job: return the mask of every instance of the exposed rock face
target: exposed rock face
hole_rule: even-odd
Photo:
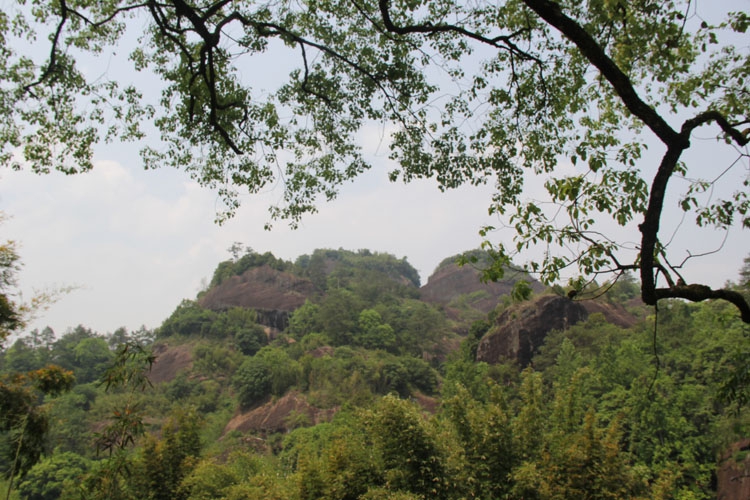
[[[506,279],[496,282],[482,283],[480,271],[468,265],[461,267],[455,264],[442,265],[428,278],[428,282],[420,288],[420,299],[433,304],[446,305],[460,296],[480,292],[486,292],[470,303],[472,307],[481,311],[486,314],[497,306],[500,297],[510,294],[516,281],[524,279],[522,275],[515,277],[509,272]],[[535,292],[539,292],[544,288],[541,284],[535,281],[530,284]]]
[[[532,357],[543,343],[547,333],[553,330],[563,330],[576,323],[587,319],[589,314],[583,305],[567,298],[554,295],[545,295],[526,303],[507,309],[497,318],[495,326],[481,340],[477,350],[477,361],[483,361],[492,364],[498,363],[503,358],[517,360],[521,366],[526,367],[531,361]]]
[[[278,331],[283,331],[289,324],[290,311],[280,310],[270,310],[256,309],[257,317],[257,322],[262,325],[264,325]]]
[[[276,270],[266,265],[250,269],[241,275],[232,277],[226,280],[220,285],[208,291],[199,301],[202,306],[215,310],[221,310],[236,306],[257,309],[291,311],[302,305],[306,299],[316,293],[317,289],[309,280],[297,277],[291,274]]]
[[[215,310],[224,310],[233,307],[241,307],[255,309],[258,313],[258,322],[262,324],[281,331],[287,326],[289,313],[299,307],[318,291],[311,281],[264,265],[260,267],[250,269],[241,275],[232,277],[226,280],[220,285],[208,291],[198,302],[203,307]]]
[[[235,416],[225,427],[224,434],[236,430],[244,433],[249,432],[267,433],[286,432],[300,424],[311,425],[330,421],[338,409],[322,410],[314,407],[308,403],[304,396],[297,392],[290,392],[276,401],[272,401],[250,411]]]
[[[154,348],[154,354],[156,358],[148,375],[151,382],[155,384],[172,381],[178,373],[184,370],[189,370],[193,367],[192,347],[188,345],[183,345],[174,347],[170,347],[166,344],[157,344]]]
[[[717,500],[745,500],[750,499],[750,439],[745,439],[732,445],[727,452],[725,452],[721,458],[717,475]]]

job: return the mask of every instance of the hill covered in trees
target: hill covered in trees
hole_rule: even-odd
[[[638,303],[638,284],[627,279],[614,283],[602,299],[571,301],[562,290],[546,290],[527,276],[508,274],[510,283],[482,284],[478,267],[456,267],[453,257],[441,263],[424,286],[408,260],[369,251],[319,250],[290,262],[250,251],[219,264],[208,288],[194,299],[185,299],[156,331],[118,331],[103,335],[80,326],[58,336],[48,329],[20,339],[0,353],[4,412],[0,420],[0,451],[6,479],[1,491],[12,487],[11,498],[204,499],[405,499],[716,498],[718,492],[737,499],[746,481],[733,481],[747,465],[740,439],[748,436],[746,376],[747,330],[730,304],[665,302],[656,310]],[[506,348],[490,359],[483,356],[489,345],[524,346],[523,355]],[[47,391],[56,373],[71,380],[68,391]],[[524,297],[511,293],[516,280],[525,280]],[[746,279],[733,287],[747,293]]]

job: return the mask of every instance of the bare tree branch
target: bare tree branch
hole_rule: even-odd
[[[659,229],[667,186],[682,154],[690,145],[690,134],[696,128],[707,123],[716,122],[725,134],[740,146],[748,144],[748,138],[731,124],[719,112],[711,110],[702,113],[684,123],[679,133],[670,126],[656,110],[641,99],[630,80],[607,54],[599,43],[578,23],[566,15],[558,4],[549,0],[523,0],[525,4],[577,46],[586,59],[599,70],[602,75],[612,86],[626,107],[657,135],[667,148],[652,182],[648,205],[642,222],[639,226],[642,236],[640,252],[640,271],[642,287],[642,298],[646,304],[653,305],[662,298],[681,298],[693,301],[700,301],[708,299],[725,299],[738,307],[744,322],[750,323],[750,306],[743,295],[730,290],[715,290],[703,285],[685,285],[681,279],[675,284],[666,269],[655,260]],[[656,289],[654,269],[668,278],[669,287]]]
[[[671,298],[680,298],[695,302],[698,302],[710,299],[718,299],[728,301],[737,307],[741,315],[742,322],[750,323],[750,306],[744,296],[737,291],[724,289],[713,289],[705,285],[693,284],[687,285],[677,285],[667,288],[658,288],[654,290],[654,295],[657,300]]]
[[[429,35],[441,33],[454,33],[480,42],[487,45],[500,49],[506,50],[514,55],[526,60],[530,60],[542,65],[542,61],[537,57],[519,48],[513,41],[513,39],[530,30],[523,29],[509,35],[500,35],[490,38],[483,35],[477,32],[468,30],[460,26],[449,24],[430,24],[430,23],[414,25],[400,26],[395,25],[392,20],[390,14],[390,0],[379,0],[379,7],[385,28],[389,31],[402,35],[414,33],[427,34]]]
[[[655,109],[642,100],[628,77],[606,53],[598,42],[578,23],[563,13],[561,7],[556,3],[549,0],[523,0],[525,4],[549,24],[557,29],[578,48],[584,57],[599,70],[602,75],[612,86],[630,112],[639,118],[666,144],[679,144],[685,142],[683,138],[657,113]]]
[[[33,96],[32,89],[46,81],[53,73],[56,69],[58,45],[64,27],[68,19],[68,15],[69,11],[65,2],[65,0],[60,0],[60,20],[53,36],[50,51],[49,60],[45,69],[37,80],[23,87],[24,91],[29,93]]]

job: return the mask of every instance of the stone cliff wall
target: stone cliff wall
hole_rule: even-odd
[[[527,366],[544,341],[546,334],[553,330],[563,330],[576,323],[588,319],[588,312],[584,306],[567,298],[554,295],[547,295],[506,310],[497,319],[495,325],[481,340],[477,350],[477,360],[494,364],[505,358],[517,360],[521,366]]]

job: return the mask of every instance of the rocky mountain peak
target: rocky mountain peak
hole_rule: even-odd
[[[426,302],[445,306],[461,296],[470,296],[471,307],[486,314],[495,308],[502,297],[510,294],[516,282],[520,280],[526,280],[530,282],[533,291],[537,293],[542,291],[544,287],[538,282],[521,273],[509,271],[504,279],[496,282],[481,282],[481,270],[470,265],[459,266],[455,262],[455,257],[451,260],[446,259],[428,279],[427,283],[420,288],[420,298]]]

